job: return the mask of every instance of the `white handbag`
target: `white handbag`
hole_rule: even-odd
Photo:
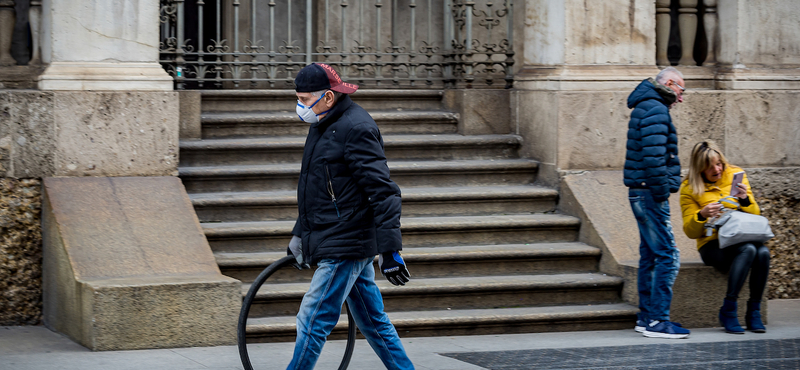
[[[753,242],[762,243],[767,241],[774,237],[768,219],[762,216],[748,213],[741,211],[738,203],[735,203],[739,210],[729,210],[717,218],[709,220],[706,224],[707,232],[709,236],[713,228],[718,231],[719,247],[721,249],[737,244],[747,242]],[[734,199],[730,196],[721,199],[720,202],[725,202],[734,203],[727,199]]]

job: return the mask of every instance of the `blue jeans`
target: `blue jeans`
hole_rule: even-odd
[[[670,219],[669,201],[655,202],[649,190],[643,189],[629,189],[629,200],[638,225],[640,238],[640,257],[638,275],[639,306],[642,316],[652,320],[669,321],[671,303],[673,294],[672,287],[678,274],[680,263],[680,254],[675,242]]]
[[[318,359],[326,339],[338,321],[341,314],[343,302],[346,298],[353,317],[360,331],[388,369],[415,369],[407,355],[395,328],[385,313],[382,297],[374,279],[373,257],[356,260],[321,259],[313,276],[309,290],[304,296],[297,317],[297,337],[293,358],[287,369],[296,370],[313,369]]]

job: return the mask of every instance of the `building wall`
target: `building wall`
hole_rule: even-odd
[[[720,41],[720,51],[718,59],[721,63],[751,67],[759,65],[795,65],[800,64],[800,7],[795,0],[761,0],[757,1],[739,0],[720,0],[719,5]]]

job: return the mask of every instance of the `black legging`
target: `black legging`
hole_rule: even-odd
[[[699,252],[704,263],[715,268],[724,274],[729,272],[728,285],[725,299],[736,301],[750,270],[752,269],[749,286],[750,290],[750,301],[757,302],[761,301],[769,273],[770,253],[768,248],[760,243],[743,243],[720,249],[718,240],[712,240],[701,247]]]

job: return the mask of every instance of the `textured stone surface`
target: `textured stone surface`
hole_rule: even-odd
[[[194,91],[184,90],[179,92],[180,106],[180,133],[179,135],[181,139],[200,139],[201,137],[202,126],[201,121],[201,105],[202,97],[200,91]]]
[[[491,370],[564,369],[588,369],[653,370],[674,368],[689,369],[739,370],[796,368],[800,363],[800,339],[738,341],[707,343],[664,343],[628,346],[547,349],[442,353],[441,355],[453,358]]]
[[[788,168],[746,168],[746,173],[753,187],[754,194],[764,216],[768,218],[775,237],[766,243],[771,252],[770,276],[768,282],[768,295],[769,299],[778,298],[800,298],[800,185],[800,168],[796,167]]]
[[[179,116],[178,94],[174,92],[47,92],[24,90],[9,90],[0,92],[0,164],[3,168],[0,172],[9,177],[86,176],[131,176],[174,175],[177,171]]]
[[[655,61],[655,8],[651,1],[643,0],[584,1],[578,0],[556,1],[550,0],[530,0],[525,3],[525,16],[523,33],[526,39],[523,63],[528,64],[630,64],[653,65]]]
[[[759,92],[726,93],[725,130],[725,154],[731,162],[743,166],[800,166],[800,105],[800,91],[777,92],[773,91]],[[697,124],[704,123],[698,120]]]
[[[464,89],[447,89],[444,93],[443,101],[446,109],[459,113],[458,132],[464,135],[499,134],[507,134],[512,132],[511,108],[509,90],[486,89],[482,90]]]
[[[44,63],[70,61],[86,61],[147,62],[156,61],[158,57],[159,31],[158,4],[142,0],[126,0],[113,2],[66,0],[46,4],[43,8],[44,23],[50,25],[42,31],[42,58]],[[124,19],[133,20],[129,22],[120,22]]]
[[[41,188],[40,181],[35,179],[19,179],[0,178],[0,325],[35,325],[41,322],[42,297],[41,278],[42,242],[40,221],[41,201]]]
[[[797,41],[800,37],[800,8],[795,0],[768,0],[756,1],[737,0],[733,1],[720,1],[718,10],[719,16],[719,34],[720,40],[718,61],[727,64],[750,66],[754,64],[778,65],[785,64],[800,64],[800,45]]]
[[[221,275],[184,188],[177,177],[85,178],[45,178],[44,183],[43,227],[44,231],[43,251],[44,323],[50,328],[63,333],[93,350],[155,348],[235,344],[235,326],[241,299],[240,282]]]
[[[762,215],[768,218],[775,237],[766,243],[771,252],[770,273],[768,284],[768,298],[800,298],[800,198],[795,197],[781,196],[766,198],[757,196],[756,198],[762,210]]]
[[[0,109],[7,118],[0,122],[0,147],[5,147],[4,159],[4,168],[5,176],[14,177],[41,177],[51,175],[55,172],[54,164],[55,150],[55,128],[53,116],[53,93],[25,90],[23,91],[0,91]]]
[[[560,93],[558,98],[559,112],[558,142],[558,167],[564,169],[606,169],[619,168],[622,158],[624,162],[627,128],[627,120],[630,116],[630,110],[625,106],[628,93],[618,92],[566,92]]]
[[[98,93],[90,92],[60,92],[55,94],[54,114],[58,129],[56,139],[57,143],[56,176],[119,176],[142,175],[173,175],[177,169],[179,106],[177,93],[171,92],[160,93],[152,92]]]
[[[702,140],[712,139],[718,142],[731,162],[741,166],[797,166],[800,162],[800,126],[797,121],[800,116],[800,92],[794,91],[686,91],[685,100],[670,111],[679,136],[679,154],[681,162],[686,168],[693,145]],[[622,169],[624,164],[627,126],[631,111],[626,102],[630,91],[531,91],[519,91],[515,100],[518,111],[516,121],[518,131],[526,139],[522,153],[544,163],[556,162],[559,171]]]
[[[655,61],[655,31],[654,27],[655,9],[650,0],[628,0],[594,1],[568,0],[563,2],[566,9],[565,60],[566,64],[629,64],[652,65]],[[560,3],[551,0],[550,3]]]

